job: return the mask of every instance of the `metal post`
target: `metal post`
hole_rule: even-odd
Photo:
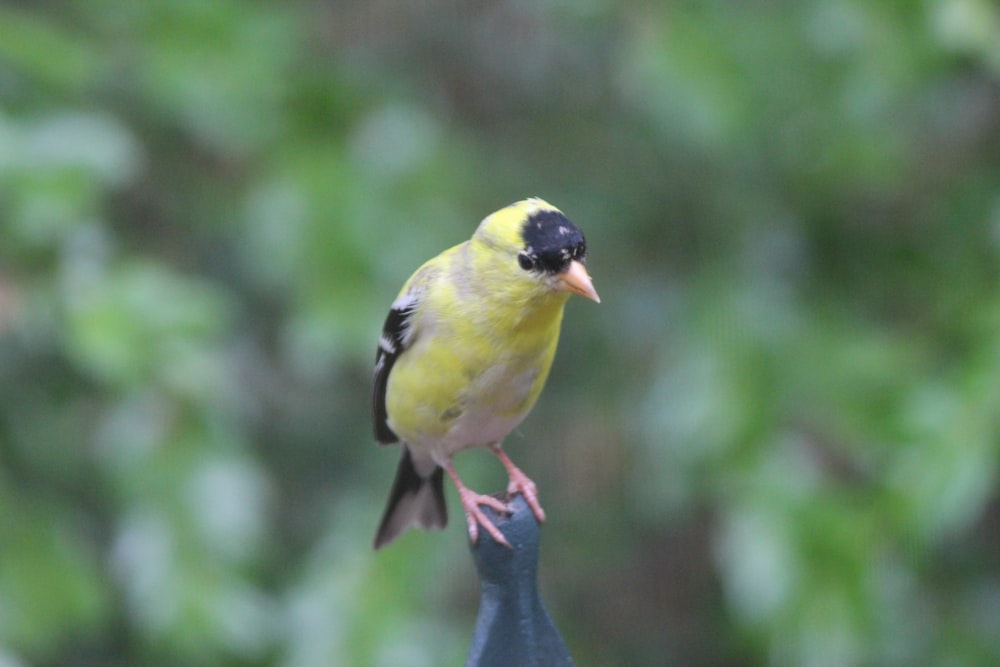
[[[465,667],[574,667],[574,663],[563,640],[539,597],[537,579],[540,531],[536,518],[521,495],[516,495],[509,504],[512,514],[508,516],[499,516],[488,507],[483,507],[513,548],[506,547],[494,541],[486,531],[480,529],[478,543],[471,548],[480,579],[481,602],[472,643]]]

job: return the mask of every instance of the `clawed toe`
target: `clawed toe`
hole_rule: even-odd
[[[507,491],[510,496],[519,493],[523,496],[537,519],[540,523],[544,523],[546,519],[545,513],[538,500],[537,492],[537,488],[534,482],[521,473],[520,476],[512,475]]]
[[[495,541],[509,548],[512,546],[498,528],[482,510],[479,506],[486,506],[502,514],[511,514],[510,509],[501,501],[491,496],[476,493],[472,491],[462,483],[450,461],[443,466],[452,479],[458,491],[462,505],[466,515],[470,540],[473,544],[477,544],[480,525],[490,534]]]
[[[470,540],[475,545],[478,541],[478,529],[480,525],[490,534],[495,541],[509,548],[511,545],[498,528],[480,508],[480,506],[487,506],[503,514],[510,514],[510,509],[500,501],[493,497],[479,494],[467,490],[461,493],[463,508],[465,509],[468,525]]]
[[[513,495],[519,493],[523,496],[537,519],[542,524],[547,517],[539,502],[536,484],[515,465],[498,445],[491,448],[507,470],[509,478],[508,494]]]

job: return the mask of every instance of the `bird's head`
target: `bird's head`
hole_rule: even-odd
[[[587,252],[584,234],[561,211],[541,199],[531,198],[513,204],[492,214],[482,221],[472,240],[483,243],[499,254],[504,262],[508,262],[517,276],[534,280],[554,291],[575,293],[599,303],[600,299],[584,266]]]

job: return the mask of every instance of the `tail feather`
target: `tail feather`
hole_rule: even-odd
[[[388,544],[413,525],[426,529],[441,529],[447,524],[447,510],[444,497],[443,484],[443,469],[436,466],[428,478],[421,476],[414,465],[409,448],[404,445],[387,505],[374,540],[374,548],[378,549]]]

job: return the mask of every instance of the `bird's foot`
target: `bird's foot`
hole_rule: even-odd
[[[499,445],[495,445],[491,449],[507,470],[509,478],[509,483],[507,491],[508,495],[521,494],[525,499],[539,523],[543,523],[547,517],[539,502],[536,484],[512,462]]]
[[[495,541],[509,548],[512,546],[498,528],[480,508],[480,506],[487,506],[502,514],[511,514],[510,509],[501,501],[491,496],[476,493],[464,485],[450,460],[441,465],[451,478],[458,492],[467,519],[470,541],[474,544],[478,543],[479,524],[492,536]]]
[[[510,509],[501,501],[491,496],[476,493],[467,488],[460,488],[459,493],[462,505],[465,511],[467,520],[470,540],[475,545],[478,540],[478,531],[480,525],[490,534],[495,541],[509,548],[512,546],[498,528],[480,508],[480,506],[487,506],[502,514],[511,514]]]
[[[513,495],[519,493],[523,496],[537,519],[540,523],[544,523],[546,518],[545,512],[539,503],[536,484],[521,471],[515,467],[509,471],[509,475],[510,479],[507,491],[508,495]]]

